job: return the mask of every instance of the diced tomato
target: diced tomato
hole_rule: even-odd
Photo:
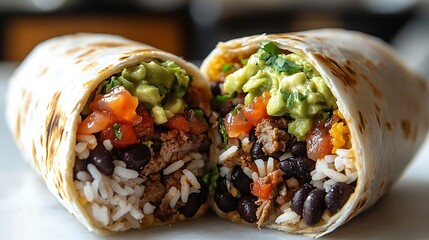
[[[130,124],[120,124],[119,129],[116,131],[121,135],[119,139],[115,133],[114,125],[109,126],[108,128],[100,132],[100,140],[103,141],[107,139],[111,141],[111,142],[114,147],[123,148],[138,143],[138,139],[135,133],[133,126]]]
[[[269,116],[266,109],[269,100],[270,98],[270,93],[268,92],[264,92],[261,96],[254,98],[252,102],[247,106],[246,105],[243,109],[243,113],[247,120],[255,126],[259,123],[262,119],[271,117]]]
[[[142,139],[142,141],[147,141],[151,139],[153,135],[154,131],[154,121],[153,119],[148,112],[143,110],[139,110],[137,113],[138,115],[142,117],[142,121],[134,127],[137,137]]]
[[[191,131],[190,130],[190,126],[188,122],[184,116],[180,115],[175,115],[167,121],[164,125],[165,126],[170,129],[176,129],[180,131],[187,132]]]
[[[317,121],[311,128],[307,134],[306,140],[307,148],[307,154],[310,159],[317,160],[322,158],[327,155],[331,154],[332,149],[333,147],[330,134],[329,133],[329,128],[325,126],[325,120]]]
[[[206,121],[203,116],[197,114],[195,110],[189,110],[186,115],[186,119],[189,123],[191,133],[198,135],[203,133],[208,130],[208,125]]]
[[[85,120],[80,123],[78,127],[77,134],[78,135],[83,135],[96,133],[105,129],[114,122],[113,121],[109,116],[98,111],[95,111],[85,118]]]
[[[258,181],[254,183],[253,182],[251,187],[252,191],[252,194],[256,196],[261,199],[267,200],[270,199],[270,196],[273,190],[273,185],[270,183],[265,183],[265,184]]]
[[[104,112],[110,114],[115,121],[119,123],[136,125],[141,122],[141,116],[137,116],[136,109],[138,105],[138,101],[137,97],[132,96],[122,85],[113,89],[106,94],[102,95],[97,95],[93,101],[89,106],[91,110],[96,111]]]
[[[246,119],[244,115],[242,110],[240,108],[234,115],[233,113],[234,111],[227,114],[225,118],[225,126],[227,133],[229,137],[237,137],[242,134],[247,133],[253,128],[253,124]]]

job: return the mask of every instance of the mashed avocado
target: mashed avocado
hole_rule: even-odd
[[[246,92],[245,105],[249,104],[255,97],[259,96],[264,92],[269,91],[271,96],[267,106],[267,113],[272,116],[287,116],[295,120],[288,127],[288,131],[300,140],[304,139],[312,124],[316,115],[332,111],[336,106],[336,100],[330,91],[323,79],[314,67],[302,57],[294,53],[286,54],[282,53],[272,42],[261,43],[261,48],[249,58],[246,65],[226,77],[223,87],[223,92],[230,95],[234,92]]]
[[[136,66],[125,68],[121,73],[114,76],[107,80],[106,87],[106,92],[115,86],[122,85],[150,109],[151,115],[153,117],[156,124],[162,124],[164,123],[175,114],[183,112],[186,106],[186,104],[183,98],[190,83],[190,76],[186,75],[185,71],[172,61],[161,62],[157,60],[153,60],[146,63],[142,63]]]

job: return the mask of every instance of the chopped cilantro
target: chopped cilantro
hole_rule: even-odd
[[[224,73],[232,69],[233,69],[233,65],[228,63],[227,63],[223,64],[223,65],[221,69],[221,72]]]
[[[276,55],[281,54],[281,52],[280,50],[274,43],[270,42],[261,42],[260,44],[260,48],[266,52],[270,54],[272,54]]]
[[[233,116],[239,112],[240,110],[241,112],[241,108],[238,104],[232,111],[231,113],[232,115]]]
[[[280,72],[284,72],[288,74],[289,75],[299,72],[301,70],[301,66],[300,66],[293,62],[278,55],[282,54],[281,53],[280,49],[271,42],[263,42],[260,44],[260,48],[262,51],[260,57],[259,55],[259,60],[265,61],[266,65],[271,66],[276,70]]]
[[[106,85],[105,86],[105,91],[106,93],[110,91],[112,89],[117,86],[120,86],[121,84],[121,82],[114,76],[112,76],[108,81]]]
[[[226,95],[217,95],[216,98],[217,102],[222,103],[227,101],[236,97],[238,93],[235,90],[230,96]]]
[[[118,140],[121,140],[122,136],[122,134],[120,130],[121,125],[117,123],[116,122],[113,126],[115,135]]]
[[[224,145],[225,150],[228,144],[228,139],[226,130],[223,119],[221,119],[221,121],[219,123],[219,133],[221,134]]]

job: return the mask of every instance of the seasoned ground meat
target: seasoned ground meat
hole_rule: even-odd
[[[145,182],[145,188],[143,198],[147,199],[151,204],[155,204],[161,201],[161,199],[165,196],[166,192],[166,188],[164,186],[161,182],[161,178],[159,174],[156,174],[149,177],[148,181]]]
[[[264,153],[269,156],[271,156],[278,152],[284,152],[288,143],[293,137],[287,132],[287,127],[288,123],[285,118],[273,118],[271,119],[264,119],[257,125],[256,130],[256,135],[258,139],[258,142],[262,144]]]
[[[251,168],[253,162],[251,159],[251,158],[250,154],[246,153],[243,149],[239,149],[231,156],[226,159],[222,164],[223,166],[231,168],[238,165],[238,166],[242,166],[242,168],[247,167]]]
[[[155,153],[152,159],[146,166],[143,171],[143,175],[147,176],[154,173],[161,171],[165,167],[174,162],[178,160],[182,160],[191,152],[197,152],[203,142],[204,134],[196,135],[190,133],[186,133],[177,131],[171,131],[167,134],[162,133],[161,140],[163,140],[161,148],[159,154]]]
[[[183,174],[181,169],[178,170],[177,169],[174,173],[167,175],[163,175],[162,178],[163,183],[166,188],[166,189],[170,189],[171,187],[175,187],[178,189],[182,188],[181,187],[180,179]]]
[[[257,219],[258,219],[256,223],[258,227],[265,226],[265,225],[268,221],[270,217],[271,213],[274,209],[273,202],[273,200],[263,200],[259,199],[256,203],[256,204],[260,205],[257,210],[256,213]]]

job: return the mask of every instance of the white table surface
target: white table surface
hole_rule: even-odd
[[[111,239],[207,239],[307,239],[304,237],[266,229],[260,230],[252,227],[233,224],[225,220],[219,219],[210,213],[198,220],[139,231],[132,231],[111,236],[100,236],[89,232],[52,196],[43,183],[24,161],[13,142],[10,132],[6,126],[4,117],[5,103],[4,98],[8,79],[16,65],[0,63],[0,194],[0,239]],[[428,137],[412,163],[392,190],[367,212],[357,217],[327,236],[326,239],[429,239],[429,139]]]

